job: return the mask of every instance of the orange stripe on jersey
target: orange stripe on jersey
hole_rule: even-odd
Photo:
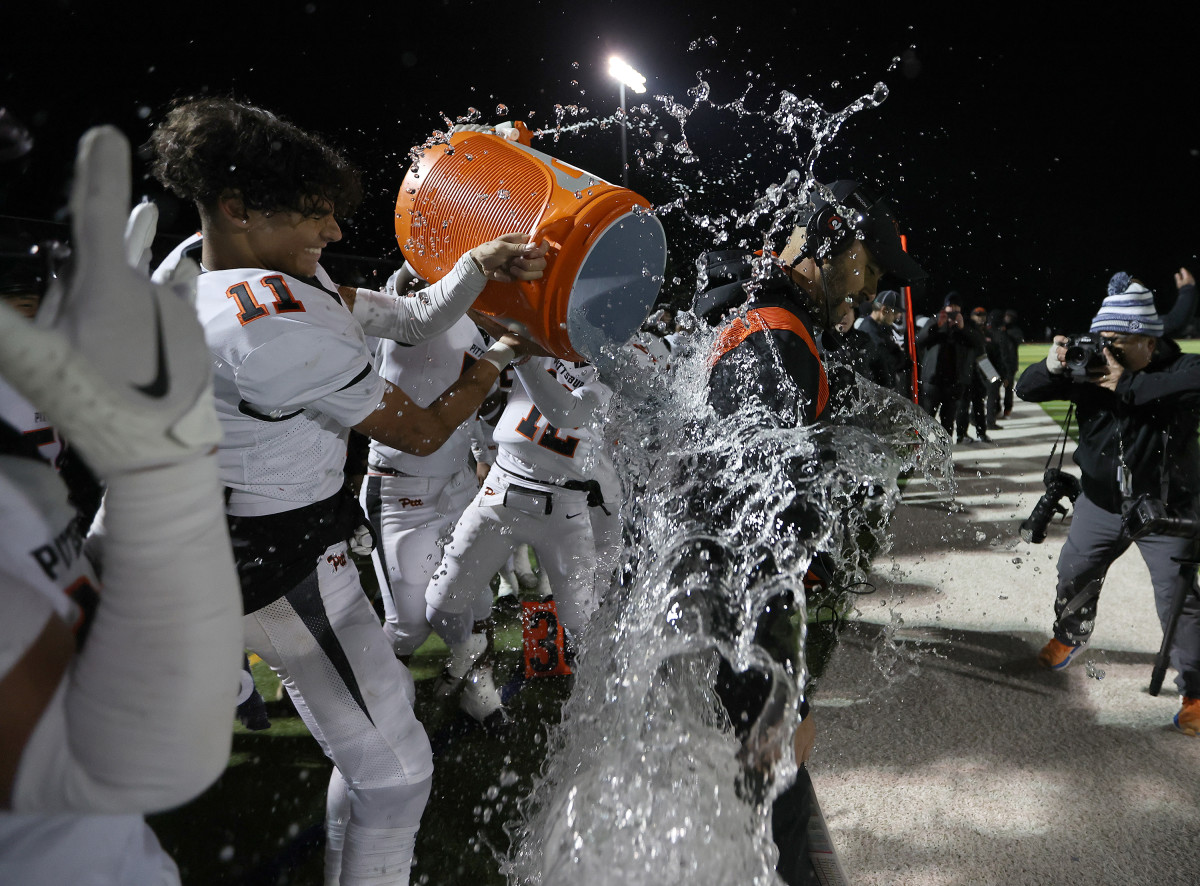
[[[749,310],[744,321],[736,317],[719,335],[709,362],[710,367],[729,352],[743,343],[750,335],[771,330],[787,330],[801,338],[817,362],[819,373],[819,381],[815,417],[819,417],[828,402],[828,379],[816,345],[809,331],[797,316],[783,308],[766,307]]]

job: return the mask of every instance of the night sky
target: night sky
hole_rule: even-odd
[[[235,94],[325,135],[363,170],[368,197],[335,252],[396,260],[391,213],[410,147],[475,107],[486,122],[515,117],[535,128],[554,125],[556,104],[564,106],[565,122],[612,117],[618,105],[618,86],[606,75],[607,56],[616,51],[648,77],[648,92],[628,100],[649,110],[632,114],[631,161],[661,140],[663,153],[631,171],[630,186],[661,206],[687,194],[684,206],[664,215],[672,252],[665,297],[686,302],[694,282],[693,262],[711,237],[696,220],[747,209],[763,189],[803,162],[812,140],[782,138],[768,119],[783,89],[837,111],[884,82],[890,94],[880,106],[852,115],[815,165],[822,180],[855,176],[890,198],[931,280],[916,302],[918,313],[936,310],[948,290],[958,290],[963,306],[1017,307],[1028,334],[1085,328],[1113,271],[1125,268],[1156,290],[1160,311],[1174,303],[1173,271],[1183,264],[1200,276],[1200,232],[1195,217],[1200,181],[1196,31],[1179,18],[1182,4],[1129,4],[1118,18],[1045,17],[1036,6],[957,14],[867,11],[873,4],[552,3],[433,0],[420,5],[352,0],[176,4],[47,1],[22,7],[21,21],[4,25],[1,103],[31,128],[37,144],[27,160],[0,168],[0,215],[39,220],[60,218],[75,140],[89,124],[114,123],[139,145],[172,98],[200,93]],[[612,181],[620,181],[619,130],[611,124],[534,142],[536,147]],[[138,165],[136,193],[162,201],[163,251],[196,225],[193,212],[163,195]],[[677,159],[680,126],[658,95],[691,108],[700,77],[711,86],[709,100],[688,116],[685,135],[695,163]],[[746,115],[722,107],[742,98]],[[28,222],[40,237],[52,226]]]

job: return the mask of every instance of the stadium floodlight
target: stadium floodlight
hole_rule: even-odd
[[[608,74],[618,81],[620,86],[621,130],[621,159],[622,185],[628,188],[627,138],[627,132],[628,128],[625,95],[626,86],[640,94],[646,91],[645,84],[646,78],[631,66],[618,56],[614,55],[609,58]]]
[[[610,56],[608,73],[620,82],[622,86],[626,86],[638,93],[644,93],[646,90],[645,86],[646,78],[618,56]]]

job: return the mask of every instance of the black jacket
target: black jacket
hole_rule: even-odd
[[[894,386],[890,365],[885,356],[866,332],[852,326],[843,333],[833,334],[829,331],[823,332],[817,339],[818,349],[828,371],[833,364],[839,364],[847,367],[882,387],[890,388]]]
[[[1168,478],[1167,506],[1177,511],[1194,510],[1200,487],[1200,444],[1196,441],[1200,419],[1200,356],[1182,354],[1177,344],[1166,338],[1159,340],[1152,361],[1144,370],[1122,374],[1115,393],[1090,382],[1072,380],[1067,374],[1051,375],[1043,360],[1028,367],[1017,382],[1016,394],[1026,401],[1068,400],[1075,403],[1080,438],[1074,459],[1081,470],[1083,491],[1092,502],[1112,513],[1121,513],[1122,497],[1117,477],[1118,455],[1123,444],[1125,463],[1131,472],[1133,499],[1144,493],[1160,499],[1164,468]],[[1166,458],[1162,450],[1166,438]]]
[[[924,350],[920,377],[922,382],[945,386],[964,386],[968,384],[975,369],[974,361],[982,352],[982,348],[971,335],[968,328],[960,329],[948,322],[941,327],[934,318],[917,336],[917,347]]]
[[[867,315],[861,323],[860,330],[870,338],[880,358],[887,367],[890,379],[886,385],[910,394],[910,381],[902,384],[901,381],[905,375],[911,372],[912,361],[910,356],[896,341],[890,329],[879,324],[871,315]]]
[[[999,352],[1000,362],[993,361],[1001,375],[1007,382],[1015,378],[1019,364],[1019,346],[1023,338],[1019,329],[1014,332],[1001,320],[990,326],[990,334]]]

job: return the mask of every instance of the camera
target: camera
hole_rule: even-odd
[[[1086,375],[1095,374],[1104,369],[1107,365],[1103,352],[1104,348],[1108,347],[1108,342],[1098,335],[1085,333],[1077,335],[1070,336],[1066,347],[1065,362],[1067,367],[1071,372]]]
[[[1123,513],[1123,528],[1132,540],[1137,540],[1149,535],[1163,535],[1188,538],[1200,538],[1200,520],[1171,514],[1163,501],[1152,497],[1147,494],[1141,494]]]
[[[1065,497],[1073,504],[1081,493],[1081,487],[1078,479],[1060,469],[1051,467],[1045,471],[1043,479],[1046,491],[1036,504],[1029,518],[1020,524],[1020,536],[1024,542],[1039,544],[1045,540],[1047,527],[1056,513],[1066,516],[1067,510],[1060,502]]]

